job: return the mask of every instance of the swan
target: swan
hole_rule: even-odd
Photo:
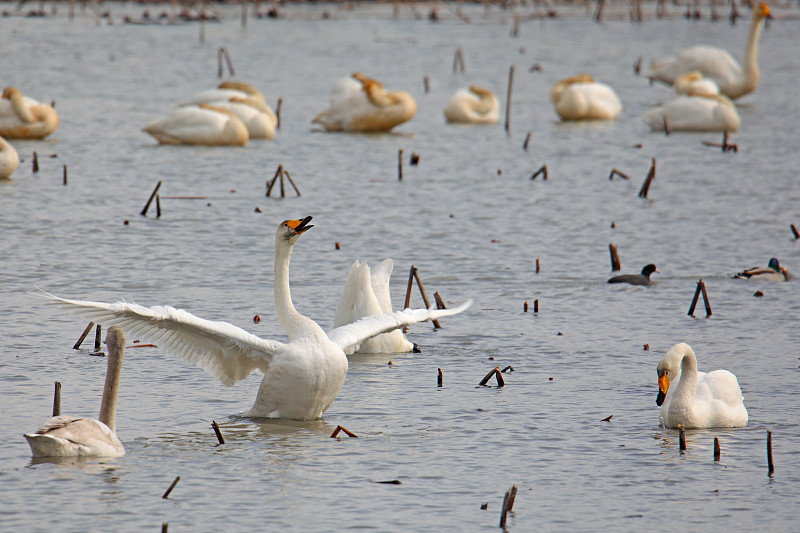
[[[592,76],[588,74],[581,74],[560,80],[551,90],[550,98],[559,116],[564,120],[593,120],[598,119],[602,120],[617,119],[622,109],[621,102],[612,88],[606,84],[595,82]]]
[[[205,369],[228,386],[246,378],[254,369],[264,374],[253,406],[246,412],[245,416],[306,420],[319,419],[341,390],[349,366],[345,353],[372,336],[423,321],[457,314],[468,308],[471,302],[446,310],[412,309],[369,317],[325,332],[319,325],[296,310],[291,299],[289,279],[289,261],[291,252],[300,235],[312,227],[309,223],[312,217],[308,216],[300,220],[286,220],[278,226],[275,237],[275,261],[274,290],[277,315],[288,336],[288,343],[263,339],[226,322],[205,320],[182,310],[167,306],[145,307],[132,303],[120,302],[112,304],[63,299],[44,292],[50,303],[70,310],[96,322],[119,326],[158,343],[174,354]]]
[[[243,122],[247,129],[248,133],[250,139],[274,139],[277,122],[277,117],[270,107],[263,102],[255,98],[249,97],[245,98],[239,97],[232,97],[226,101],[215,101],[208,104],[216,108],[225,109],[232,112],[238,118]]]
[[[445,117],[448,122],[459,123],[485,124],[498,122],[499,116],[499,104],[492,92],[476,85],[472,85],[467,89],[460,89],[452,96],[444,110]]]
[[[712,79],[718,84],[720,92],[733,100],[752,92],[757,88],[760,76],[757,63],[758,42],[765,19],[770,16],[770,8],[763,2],[754,7],[744,53],[744,68],[724,49],[706,45],[694,46],[683,50],[673,57],[669,57],[652,63],[649,71],[644,76],[671,85],[680,74],[692,71],[701,71],[704,76]]]
[[[657,366],[659,392],[655,403],[661,407],[660,412],[661,425],[672,428],[682,425],[687,428],[737,427],[745,427],[749,418],[736,376],[727,370],[718,370],[708,373],[698,372],[696,355],[688,344],[678,343],[671,348]],[[677,380],[677,384],[670,386]]]
[[[28,442],[34,457],[73,457],[77,456],[118,457],[125,455],[125,449],[115,433],[116,410],[121,369],[125,350],[125,335],[119,327],[110,327],[107,332],[106,341],[108,352],[106,377],[98,420],[87,418],[75,418],[63,415],[52,417],[36,433],[24,435]]]
[[[676,78],[672,85],[674,92],[679,95],[706,96],[713,96],[719,94],[719,87],[713,79],[703,77],[701,71],[692,71],[681,75]]]
[[[738,131],[740,124],[740,118],[735,106],[730,99],[722,95],[699,96],[691,95],[683,95],[644,113],[641,118],[653,131],[665,131],[665,125],[672,131],[701,131],[734,132]]]
[[[646,286],[651,284],[650,275],[658,272],[654,264],[648,264],[643,267],[640,274],[624,274],[612,277],[606,282],[611,283],[627,283],[634,285]]]
[[[161,144],[176,144],[217,146],[243,146],[247,143],[249,136],[247,128],[237,116],[229,110],[207,104],[199,104],[195,106],[178,107],[167,115],[151,121],[141,130],[151,135]]]
[[[417,106],[415,100],[409,93],[401,91],[387,91],[380,82],[356,73],[361,86],[357,91],[354,84],[340,80],[334,86],[329,107],[320,113],[312,120],[312,124],[320,124],[327,132],[387,132],[396,126],[410,120],[416,112]]]
[[[6,180],[10,180],[10,177],[18,167],[19,163],[19,157],[16,149],[1,136],[0,137],[0,181]]]
[[[393,263],[391,259],[386,259],[370,269],[367,263],[356,260],[349,270],[344,290],[337,307],[334,322],[334,327],[342,326],[356,321],[364,317],[392,312],[392,308],[389,288],[389,281],[393,268]],[[415,345],[408,341],[401,330],[397,329],[368,339],[348,353],[402,353],[414,351]]]
[[[252,98],[264,104],[266,104],[262,94],[256,88],[249,84],[243,82],[229,81],[224,81],[219,84],[217,88],[204,90],[194,94],[178,103],[178,107],[223,101],[227,101],[231,98]]]
[[[734,277],[744,279],[752,279],[776,281],[788,281],[791,277],[791,276],[786,268],[780,265],[778,259],[773,257],[769,261],[767,267],[756,267],[750,268],[736,274]]]
[[[18,89],[9,86],[4,89],[0,103],[0,136],[12,139],[42,139],[51,134],[55,131],[59,123],[58,115],[54,108],[50,106],[25,97]]]

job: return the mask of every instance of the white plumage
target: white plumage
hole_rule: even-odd
[[[54,132],[59,125],[59,116],[53,107],[24,96],[18,89],[8,86],[4,90],[0,99],[0,136],[11,139],[42,139]]]
[[[618,117],[622,109],[622,105],[614,90],[606,84],[595,82],[592,76],[588,74],[581,74],[563,79],[556,83],[551,90],[550,97],[557,113],[564,120],[610,120]]]
[[[738,132],[740,125],[739,115],[733,102],[723,95],[699,96],[681,95],[642,114],[642,120],[650,127],[651,131],[664,131],[666,126],[671,131],[697,131]]]
[[[9,180],[11,175],[15,172],[19,164],[19,157],[16,149],[1,136],[0,137],[0,180]]]
[[[448,102],[444,110],[445,117],[448,122],[457,123],[488,124],[497,122],[499,118],[499,104],[492,92],[476,85],[471,85],[470,87],[456,91]]]
[[[199,104],[176,108],[165,116],[152,120],[142,130],[151,135],[161,144],[219,146],[244,146],[249,139],[248,129],[237,116],[229,110],[207,104]]]

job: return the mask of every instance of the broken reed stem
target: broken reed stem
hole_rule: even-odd
[[[78,340],[73,347],[73,349],[77,350],[81,347],[80,346],[94,326],[95,324],[94,322],[90,322],[83,332]]]
[[[162,496],[162,499],[167,499],[172,490],[173,490],[179,481],[181,476],[177,476],[166,491]]]
[[[538,299],[535,299],[534,302],[533,312],[537,314],[539,310],[539,306]]]
[[[65,187],[68,183],[68,177],[67,166],[65,163],[63,166],[62,182]]]
[[[276,129],[280,129],[281,127],[281,115],[282,99],[280,96],[277,101],[275,113],[276,117]]]
[[[461,72],[464,73],[465,71],[465,65],[463,56],[463,52],[459,47],[455,52],[454,56],[453,65],[453,73]]]
[[[441,368],[438,368],[437,386],[440,387],[444,386],[443,385],[443,374]]]
[[[495,367],[483,378],[479,384],[479,386],[486,386],[487,382],[491,379],[492,376],[496,376],[497,386],[499,388],[504,386],[504,380],[500,371],[500,367]]]
[[[717,437],[715,435],[714,442],[714,461],[720,461],[721,451],[719,441]]]
[[[161,532],[164,533],[168,533],[168,524],[167,522],[163,522]]]
[[[701,278],[697,283],[696,289],[688,313],[689,316],[693,316],[694,312],[699,296],[702,291],[706,305],[707,316],[711,315],[710,310],[707,301],[707,297],[705,291],[704,283]]]
[[[540,273],[540,263],[539,258],[536,258],[535,265],[535,273],[538,274]]]
[[[800,238],[800,234],[794,224],[790,224],[790,228],[794,237],[794,239],[796,239]]]
[[[146,204],[140,214],[143,216],[146,216],[148,209],[154,198],[155,198],[162,183],[162,181],[158,181],[157,185],[156,186],[152,192]]]
[[[205,40],[205,18],[201,18],[200,20],[199,29],[199,40],[200,44],[203,44]]]
[[[548,180],[548,172],[546,164],[544,164],[531,176],[531,180],[535,180],[541,173],[543,176],[543,180]]]
[[[285,175],[295,191],[298,197],[302,196],[299,190],[289,174],[288,170],[284,170]]]
[[[284,179],[285,175],[285,171],[282,167],[281,169],[280,178],[280,188],[281,198],[284,198],[285,196]]]
[[[61,412],[61,383],[56,380],[54,387],[54,394],[52,414],[53,417],[59,416]]]
[[[398,153],[398,181],[402,181],[403,177],[403,150],[399,148]]]
[[[218,77],[223,78],[224,68],[223,59],[227,63],[229,74],[233,77],[235,74],[231,58],[229,53],[225,47],[219,47],[218,52]],[[243,1],[243,17],[245,17],[244,10],[245,3]],[[243,23],[244,26],[244,20]]]
[[[706,312],[706,317],[711,316],[712,312],[710,307],[708,298],[704,282],[700,281],[702,295]]]
[[[628,180],[630,180],[628,176],[617,169],[613,168],[610,173],[609,176],[609,180],[613,180],[613,176],[618,176],[623,179]]]
[[[528,311],[528,302],[526,301],[524,301],[523,310],[523,312],[527,313]]]
[[[156,195],[156,219],[160,218],[161,214],[161,212],[160,195]]]
[[[437,309],[446,309],[445,303],[444,302],[437,290],[434,294],[434,298],[437,306]]]
[[[32,171],[34,173],[38,173],[39,169],[38,158],[37,152],[35,151],[33,152]]]
[[[685,451],[686,449],[685,434],[685,429],[683,425],[678,425],[679,433],[679,447],[681,452]]]
[[[499,527],[503,528],[506,526],[507,516],[508,512],[512,510],[514,504],[515,498],[517,491],[517,486],[513,485],[505,494],[501,514],[500,522]]]
[[[99,323],[96,327],[96,334],[95,339],[94,348],[96,352],[100,351],[101,347],[101,333],[102,327]]]
[[[410,305],[411,290],[415,273],[416,272],[416,268],[413,264],[410,269],[407,287],[404,304],[404,309],[409,309]]]
[[[662,119],[665,133],[665,136],[669,136],[671,132],[666,116],[665,115]]]
[[[247,2],[242,0],[241,5],[241,22],[242,28],[246,28],[247,22]]]
[[[421,282],[416,267],[413,272],[413,275],[421,294],[424,303],[426,308],[427,309],[431,307],[423,286]],[[436,318],[431,321],[434,326],[434,328],[438,329],[442,327],[441,326]]]
[[[593,15],[593,20],[597,22],[601,21],[602,12],[604,5],[604,0],[598,0],[597,5],[595,11]]]
[[[510,115],[511,99],[513,84],[514,70],[514,66],[510,65],[509,74],[508,84],[506,105],[505,124],[505,131],[508,136],[510,133]]]
[[[430,88],[429,78],[426,74],[423,78],[424,91],[427,95],[428,92],[429,94]]]
[[[275,174],[271,179],[267,181],[266,186],[266,197],[270,197],[271,191],[278,177],[283,173],[283,167],[281,163],[277,169]]]
[[[770,429],[767,432],[767,449],[768,471],[768,476],[772,476],[774,472],[774,467],[772,451],[772,435]]]
[[[647,198],[648,191],[651,183],[655,176],[656,164],[655,156],[654,158],[653,156],[651,166],[645,180],[642,185],[638,194],[639,197],[643,198]]]
[[[219,427],[215,420],[212,420],[212,424],[211,426],[213,429],[220,445],[225,443],[224,439],[222,435]]]
[[[531,132],[529,131],[526,136],[523,145],[523,149],[526,151],[528,151],[528,147],[531,136]]]
[[[358,438],[357,435],[356,435],[342,426],[341,425],[337,425],[337,427],[330,436],[331,438],[335,438],[338,436],[339,432],[343,432],[348,436],[354,438]]]
[[[611,271],[613,272],[620,271],[621,267],[620,259],[619,259],[617,247],[613,244],[609,243],[609,249],[611,265]]]

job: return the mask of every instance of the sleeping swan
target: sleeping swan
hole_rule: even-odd
[[[650,127],[651,131],[665,131],[665,125],[672,131],[738,132],[740,124],[739,115],[733,102],[724,95],[715,95],[705,96],[689,94],[679,96],[668,102],[652,109],[642,115],[642,120]]]
[[[492,92],[476,85],[472,85],[467,89],[460,89],[452,96],[444,110],[444,114],[447,122],[458,123],[489,124],[498,122],[499,116],[499,104]]]
[[[698,372],[695,354],[688,344],[678,343],[671,348],[657,366],[659,390],[656,402],[660,407],[660,422],[665,427],[674,428],[681,424],[686,428],[745,427],[749,418],[736,376],[727,370],[718,370],[708,373]]]
[[[0,181],[12,180],[10,177],[18,167],[19,163],[19,157],[16,149],[1,136],[0,137]]]
[[[621,102],[612,88],[606,84],[595,82],[592,76],[588,74],[582,74],[563,79],[556,83],[551,90],[550,97],[556,111],[562,120],[602,120],[617,119],[622,109]]]
[[[236,115],[231,111],[210,105],[202,104],[180,107],[175,109],[165,116],[150,121],[142,130],[155,138],[161,144],[186,145],[223,146],[244,146],[249,139],[248,129]]]
[[[55,131],[59,123],[58,115],[54,108],[50,106],[25,97],[18,89],[8,86],[4,90],[0,99],[0,136],[12,139],[42,139],[51,134]]]

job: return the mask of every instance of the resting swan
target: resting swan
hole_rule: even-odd
[[[719,94],[719,87],[715,81],[709,78],[705,78],[700,71],[693,71],[681,75],[676,78],[672,85],[673,89],[677,95],[714,96]]]
[[[53,107],[24,97],[18,89],[9,86],[4,89],[0,103],[0,136],[13,139],[42,139],[54,132],[59,124],[58,114]]]
[[[671,348],[657,366],[659,390],[656,402],[660,407],[660,418],[662,426],[674,428],[681,424],[686,428],[743,427],[747,425],[748,415],[736,376],[727,370],[718,370],[708,373],[698,372],[696,356],[688,344],[678,343]]]
[[[106,343],[108,348],[107,369],[105,383],[98,420],[86,418],[78,418],[62,415],[51,418],[36,433],[24,435],[28,442],[34,457],[74,457],[78,456],[119,457],[125,455],[125,449],[115,433],[115,421],[120,375],[125,349],[125,336],[119,327],[110,327],[107,332]]]
[[[750,268],[738,273],[734,276],[735,278],[759,280],[780,281],[787,281],[793,277],[789,274],[788,270],[779,263],[778,259],[773,257],[769,261],[767,267],[756,267]]]
[[[263,339],[226,322],[204,320],[185,311],[166,306],[148,308],[123,302],[113,304],[63,299],[47,294],[52,304],[65,308],[99,323],[119,326],[158,343],[174,354],[207,370],[228,386],[246,378],[254,369],[264,373],[256,399],[246,416],[308,420],[320,418],[337,396],[343,385],[348,367],[346,353],[370,337],[419,322],[463,312],[472,302],[447,310],[420,309],[377,315],[325,332],[312,320],[300,314],[292,304],[289,280],[289,261],[291,252],[300,235],[312,227],[309,216],[301,220],[286,220],[279,225],[275,237],[275,270],[274,289],[277,315],[288,336],[288,343]]]
[[[337,81],[334,87],[329,108],[320,113],[312,120],[312,124],[320,124],[327,132],[387,132],[396,126],[410,120],[416,112],[417,106],[415,100],[409,93],[401,91],[387,91],[383,85],[375,80],[359,75],[362,86],[359,90],[354,90],[354,85],[349,82]]]
[[[370,269],[367,263],[356,260],[350,268],[346,281],[344,290],[337,307],[334,322],[334,327],[343,326],[369,316],[392,312],[392,308],[389,288],[389,281],[393,268],[393,263],[391,259],[386,259]],[[368,339],[348,353],[402,353],[414,351],[414,344],[408,341],[401,330],[397,329]]]
[[[195,94],[178,103],[178,106],[196,105],[203,103],[209,103],[221,101],[227,101],[231,98],[253,98],[263,104],[266,104],[263,95],[256,88],[249,84],[243,82],[229,81],[224,81],[219,84],[217,88],[205,90]]]
[[[1,136],[0,137],[0,181],[6,180],[10,180],[10,177],[18,167],[19,163],[19,158],[16,149]]]
[[[467,89],[460,89],[452,96],[444,110],[444,114],[447,121],[453,123],[464,123],[483,124],[496,123],[499,118],[499,104],[492,92],[476,85],[472,85]]]
[[[270,107],[258,99],[250,97],[246,98],[238,97],[233,97],[226,101],[217,101],[208,103],[213,107],[223,109],[230,111],[239,118],[246,127],[250,139],[274,139],[277,122],[277,117]]]
[[[713,79],[718,85],[721,93],[732,99],[736,99],[752,92],[758,87],[760,76],[757,63],[758,42],[765,20],[770,14],[770,8],[763,2],[754,7],[744,53],[744,69],[726,50],[716,47],[704,45],[690,47],[680,52],[676,56],[653,62],[649,70],[645,76],[671,85],[679,75],[696,70],[702,72],[703,76]]]
[[[642,120],[650,127],[651,131],[665,131],[665,121],[667,126],[672,131],[678,131],[735,132],[739,130],[740,122],[739,115],[733,102],[723,95],[697,96],[689,94],[681,96],[648,111],[642,115]]]
[[[563,79],[556,83],[551,90],[550,97],[556,111],[562,120],[602,120],[617,119],[622,109],[621,102],[612,88],[606,84],[595,82],[592,76],[586,73]]]
[[[167,116],[152,120],[141,130],[151,135],[161,144],[184,145],[226,146],[244,146],[249,139],[248,129],[237,116],[229,110],[207,104],[200,104],[173,109]]]

